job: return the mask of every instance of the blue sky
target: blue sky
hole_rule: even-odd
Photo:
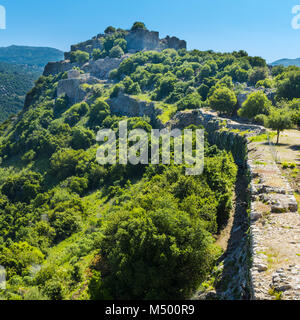
[[[292,7],[300,3],[300,0],[231,0],[87,0],[0,0],[0,5],[6,6],[7,16],[7,30],[0,30],[0,46],[5,46],[13,44],[22,45],[47,46],[55,47],[65,51],[69,49],[70,45],[88,39],[104,30],[109,25],[129,29],[134,21],[143,21],[149,29],[159,31],[161,36],[174,35],[186,40],[188,44],[188,49],[213,50],[222,52],[244,49],[250,54],[262,56],[269,62],[282,58],[300,58],[300,30],[295,30],[291,28],[292,12]]]

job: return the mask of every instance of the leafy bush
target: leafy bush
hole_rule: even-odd
[[[103,276],[99,279],[97,275],[90,283],[89,288],[92,299],[105,299],[109,298],[118,299],[182,299],[190,296],[193,291],[204,278],[210,267],[214,257],[212,247],[213,241],[208,232],[204,230],[200,223],[193,223],[188,216],[189,215],[166,208],[152,212],[147,212],[141,209],[135,209],[131,212],[121,212],[109,220],[104,231],[105,238],[101,246],[101,257],[97,267]]]
[[[44,256],[41,251],[37,248],[33,247],[26,242],[15,242],[8,247],[1,249],[0,254],[0,264],[7,268],[8,279],[14,275],[26,275],[30,273],[30,267],[34,264],[40,264],[44,261]]]
[[[292,71],[284,75],[284,79],[279,81],[278,85],[278,89],[277,93],[278,97],[282,98],[291,99],[296,98],[300,98],[300,71]]]
[[[2,186],[1,192],[5,195],[12,201],[28,202],[36,196],[41,190],[42,176],[38,173],[30,171],[23,171],[18,174],[13,175],[8,178]]]
[[[231,90],[225,87],[221,87],[221,88],[216,89],[213,94],[209,99],[210,106],[215,110],[220,112],[223,113],[231,115],[234,113],[236,107],[237,101],[237,99],[234,92]]]
[[[72,175],[76,174],[76,170],[78,165],[80,161],[87,161],[86,157],[87,157],[83,150],[76,150],[78,151],[68,148],[64,148],[66,149],[61,149],[54,153],[50,159],[51,169],[52,167],[53,172],[58,178],[62,179]]]
[[[92,106],[89,114],[89,125],[93,126],[96,125],[101,125],[102,121],[110,114],[110,108],[108,104],[100,98],[98,98]]]
[[[196,92],[189,94],[183,98],[177,103],[178,109],[178,110],[191,109],[196,109],[201,107],[202,103],[201,96]]]
[[[72,63],[76,62],[80,64],[81,65],[88,61],[90,57],[89,54],[89,53],[79,50],[75,51],[73,51],[72,50],[70,59]]]
[[[266,68],[259,68],[255,67],[250,73],[249,77],[249,81],[252,85],[256,85],[257,82],[266,79],[268,75],[268,69]]]
[[[241,117],[251,119],[260,114],[268,114],[270,109],[271,103],[263,92],[259,91],[258,91],[251,93],[247,98],[247,100],[243,103],[242,108],[238,111],[238,115]]]
[[[77,127],[73,129],[71,144],[72,148],[76,150],[81,149],[88,149],[93,143],[95,139],[93,131],[86,129],[83,127]]]
[[[93,60],[97,60],[103,58],[103,52],[99,49],[93,49],[92,56]]]
[[[117,45],[113,47],[109,52],[110,59],[111,58],[121,58],[122,56],[123,54],[124,56],[124,51],[122,49],[119,45]]]
[[[133,31],[139,29],[147,30],[144,23],[142,22],[135,22],[132,27],[131,30]]]
[[[105,31],[105,34],[115,33],[116,32],[116,28],[112,27],[113,26],[109,26],[105,29],[104,33]]]
[[[125,52],[127,51],[127,42],[126,40],[122,38],[119,38],[115,40],[113,45],[114,47],[118,46],[119,47]]]

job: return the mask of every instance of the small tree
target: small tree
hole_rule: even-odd
[[[80,64],[83,64],[88,61],[90,57],[88,52],[80,51],[82,50],[79,50],[71,52],[71,62],[76,62]]]
[[[241,117],[251,119],[260,114],[268,114],[270,109],[271,103],[263,92],[259,91],[255,92],[254,92],[248,96],[247,100],[243,103],[242,108],[238,111],[238,115]]]
[[[93,49],[92,56],[93,60],[97,60],[102,58],[102,53],[100,49]]]
[[[290,111],[286,109],[272,109],[269,116],[268,117],[266,123],[267,127],[277,131],[277,140],[276,144],[280,143],[279,142],[280,133],[287,129],[289,129],[293,127],[292,115]]]
[[[115,33],[116,32],[116,28],[112,27],[113,26],[109,26],[105,29],[104,33],[105,31],[105,34]]]
[[[131,30],[132,31],[139,29],[147,30],[147,29],[144,23],[142,22],[135,22],[132,27]]]
[[[281,81],[279,82],[278,87],[277,95],[281,98],[291,99],[296,98],[300,98],[300,71],[293,71],[285,74],[285,78]]]
[[[234,92],[231,90],[225,87],[221,87],[216,89],[213,94],[209,99],[210,106],[215,110],[224,113],[231,115],[232,115],[235,109],[235,107],[237,103],[237,99]]]
[[[124,55],[124,52],[120,46],[115,46],[110,50],[109,55],[112,58],[121,58],[122,55]]]
[[[118,46],[125,52],[127,48],[127,42],[126,40],[122,38],[119,38],[115,40],[113,44],[114,48],[116,46]]]
[[[268,69],[264,67],[255,67],[250,73],[249,77],[249,81],[252,85],[256,85],[257,82],[263,80],[265,80],[268,76]]]

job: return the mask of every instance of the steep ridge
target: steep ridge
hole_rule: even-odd
[[[164,124],[176,109],[174,104],[162,101],[172,90],[175,83],[181,78],[182,89],[176,97],[180,101],[190,87],[190,81],[202,61],[202,55],[212,55],[207,53],[170,49],[132,53],[121,51],[125,38],[115,31],[113,43],[119,43],[106,52],[93,51],[91,57],[88,52],[77,50],[69,55],[75,62],[63,61],[72,69],[39,77],[34,87],[27,95],[24,109],[16,116],[1,125],[0,148],[0,264],[6,273],[6,290],[0,289],[0,297],[4,299],[34,300],[45,299],[187,299],[206,276],[221,252],[214,239],[218,226],[225,223],[232,206],[233,190],[237,169],[231,155],[205,142],[206,164],[204,175],[199,176],[187,176],[183,165],[100,165],[96,158],[97,150],[96,135],[99,129],[117,130],[120,121],[127,120],[129,131],[140,127],[148,132],[156,127],[156,118],[163,116],[158,122]],[[127,76],[136,70],[146,76],[145,80]],[[119,106],[118,101],[127,103],[128,112]],[[200,95],[193,94],[197,97],[196,105],[200,104]],[[114,56],[116,52],[123,53],[119,58]],[[111,41],[111,33],[104,45]],[[188,60],[199,61],[189,65]]]
[[[185,43],[175,38],[159,39],[159,34],[144,29],[125,31],[109,27],[105,34],[71,47],[71,51],[65,54],[65,60],[47,65],[43,75],[27,95],[24,109],[19,115],[1,126],[0,153],[2,160],[0,168],[0,263],[7,271],[7,290],[0,295],[6,299],[180,299],[189,299],[197,291],[196,298],[231,299],[260,298],[256,287],[257,271],[251,268],[252,248],[256,259],[255,245],[250,244],[247,229],[251,223],[263,221],[263,212],[252,206],[261,199],[247,197],[249,181],[255,181],[248,174],[251,150],[249,146],[252,138],[266,131],[264,127],[231,121],[205,109],[209,92],[221,87],[240,88],[239,84],[233,83],[230,73],[245,84],[246,78],[257,66],[266,65],[262,58],[249,57],[244,51],[227,54],[185,50]],[[143,128],[149,133],[152,128],[170,127],[183,128],[205,127],[207,134],[205,141],[205,168],[202,176],[186,176],[183,166],[167,165],[98,165],[95,155],[99,146],[94,140],[99,129],[111,129],[116,133],[119,123],[127,119],[129,129]],[[293,200],[289,195],[276,204],[271,196],[263,201],[280,211],[295,209]],[[207,293],[196,290],[207,277],[219,279],[214,292]],[[228,222],[229,238],[221,251],[216,240]],[[254,265],[262,279],[266,279],[262,266]],[[237,163],[243,176],[237,183]],[[253,228],[252,233],[254,243],[258,239]],[[282,194],[275,188],[272,193]],[[234,195],[237,199],[232,209]]]

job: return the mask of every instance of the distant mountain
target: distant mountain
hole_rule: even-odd
[[[12,114],[17,113],[23,106],[26,93],[33,87],[35,80],[41,75],[43,68],[38,66],[18,65],[0,62],[0,122],[1,122],[8,118]]]
[[[288,66],[294,65],[300,67],[300,58],[296,58],[298,59],[281,59],[274,62],[269,65],[273,65],[272,66],[282,65],[287,67]]]
[[[44,67],[48,62],[62,60],[64,56],[63,52],[57,49],[46,47],[41,47],[19,46],[14,45],[7,47],[0,47],[0,61],[10,63],[21,64],[38,65],[36,66]]]
[[[44,67],[49,61],[55,62],[63,59],[64,56],[62,51],[53,48],[39,47],[17,46],[13,45],[8,47],[0,47],[0,123],[6,119],[12,114],[14,114],[21,110],[23,106],[26,93],[34,86],[34,82],[43,73]]]

